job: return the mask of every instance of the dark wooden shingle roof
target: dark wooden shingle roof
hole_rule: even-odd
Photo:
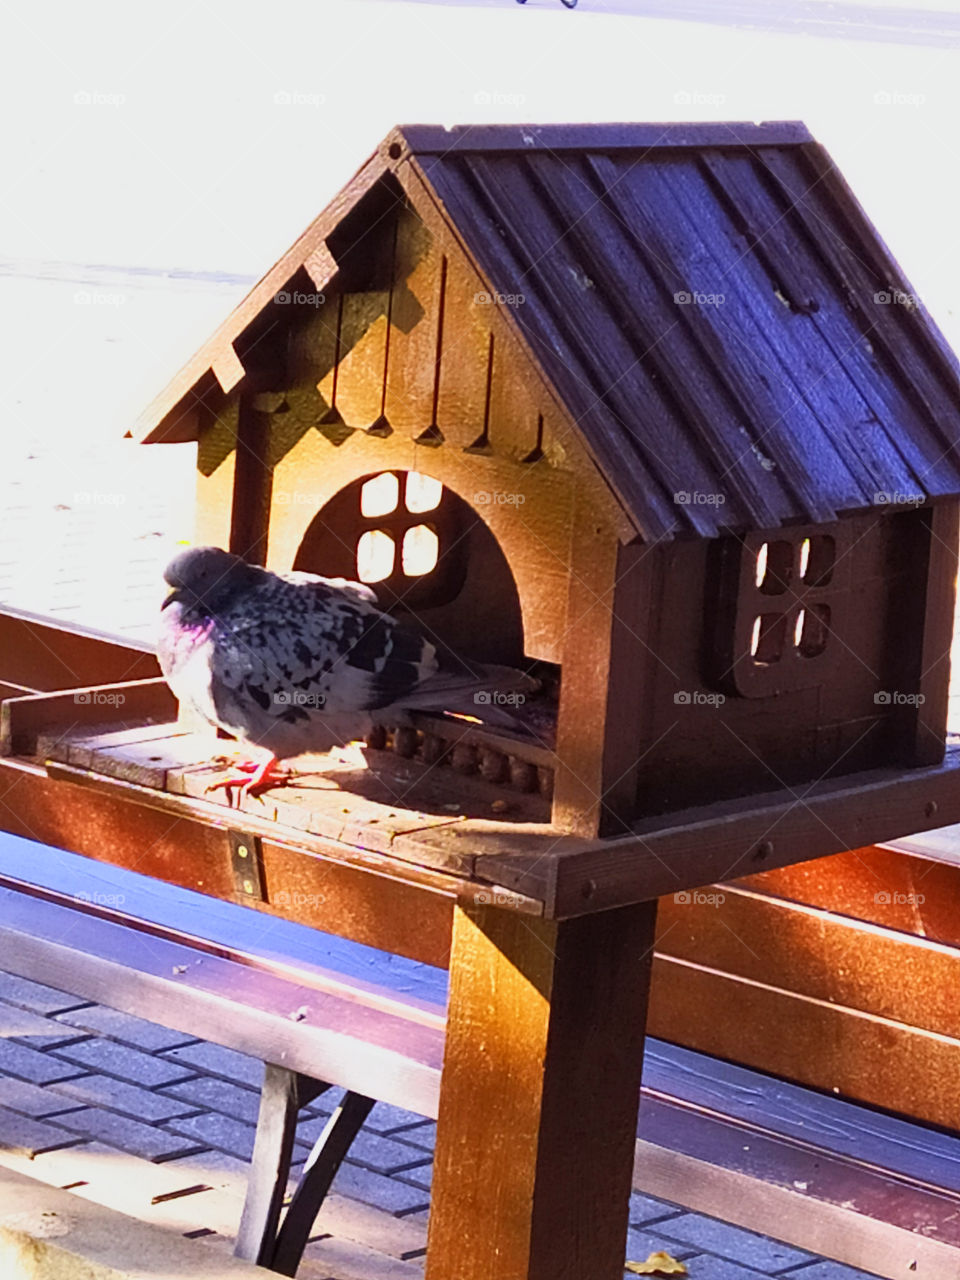
[[[577,420],[593,456],[646,538],[833,519],[845,511],[960,492],[960,406],[956,362],[822,149],[799,124],[775,125],[529,127],[446,130],[415,127],[401,131],[405,142],[495,290],[525,298],[513,311],[528,344]]]
[[[494,292],[524,299],[507,307],[515,331],[562,402],[638,533],[647,540],[832,520],[845,512],[960,495],[960,386],[957,362],[827,155],[800,123],[770,124],[402,127],[392,132],[351,183],[261,281],[210,341],[147,410],[136,433],[147,440],[192,438],[198,427],[193,409],[217,382],[225,391],[244,375],[233,342],[301,268],[321,285],[333,266],[327,239],[360,198],[388,170],[418,174],[413,186],[442,205],[453,230]]]

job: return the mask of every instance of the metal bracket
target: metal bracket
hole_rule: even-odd
[[[241,899],[259,902],[265,902],[260,837],[251,834],[231,829],[227,831],[235,895]]]

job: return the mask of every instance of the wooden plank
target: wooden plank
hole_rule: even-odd
[[[537,125],[480,125],[458,126],[448,129],[434,125],[405,125],[392,132],[382,146],[384,155],[393,144],[416,153],[454,154],[478,151],[517,151],[525,153],[541,148],[553,151],[592,149],[606,151],[622,149],[647,151],[653,148],[674,147],[785,145],[811,141],[811,136],[805,124],[799,121],[756,122],[751,120],[716,123],[685,123],[643,124],[625,123]]]
[[[863,848],[749,877],[737,882],[745,888],[837,913],[897,931],[910,938],[919,937],[960,949],[960,869],[950,850],[952,828],[932,831],[920,839],[913,835],[889,848],[877,847]],[[937,847],[944,836],[947,847],[940,852]]]
[[[390,291],[385,289],[343,294],[340,330],[339,361],[336,376],[336,408],[347,426],[364,430],[376,423],[382,414],[389,324]],[[332,374],[319,385],[328,400],[326,388],[332,381]]]
[[[448,445],[457,448],[468,448],[484,439],[488,409],[488,376],[491,351],[491,324],[493,305],[482,300],[488,296],[481,279],[472,265],[460,256],[448,257],[446,270],[436,423]]]
[[[812,785],[799,795],[793,791],[773,793],[758,801],[731,800],[685,812],[683,823],[671,824],[668,816],[636,823],[634,835],[591,844],[586,850],[536,859],[504,856],[477,859],[475,873],[546,901],[548,914],[561,918],[609,908],[797,862],[956,822],[960,819],[959,754],[949,749],[942,765],[905,771],[872,770]]]
[[[960,1063],[960,1039],[928,1031],[886,1018],[663,956],[658,963],[649,1012],[650,1034],[809,1086],[834,1090],[846,1097],[952,1129],[960,1128],[960,1100],[953,1085]],[[726,1009],[727,1017],[713,1016],[717,1009]]]
[[[414,438],[429,428],[433,421],[439,335],[444,305],[446,267],[440,244],[414,210],[408,207],[401,212],[398,219],[395,273],[390,309],[390,346],[383,412],[393,429]]]
[[[0,708],[0,754],[30,755],[36,752],[39,736],[54,729],[62,736],[67,736],[81,725],[100,725],[110,719],[119,727],[127,727],[136,722],[150,721],[167,723],[177,715],[177,701],[164,679],[149,679],[71,689],[65,692],[30,695],[6,700]]]
[[[759,1180],[756,1171],[769,1172],[774,1159],[751,1161],[752,1168],[718,1166],[702,1154],[710,1135],[702,1124],[695,1136],[701,1148],[695,1152],[670,1150],[659,1144],[642,1140],[636,1143],[635,1189],[765,1235],[775,1223],[777,1238],[804,1249],[877,1274],[923,1280],[944,1280],[957,1275],[960,1259],[951,1229],[957,1210],[955,1200],[876,1177],[870,1180],[864,1171],[853,1177],[848,1166],[821,1152],[817,1162],[793,1160],[794,1174],[787,1186]],[[810,1198],[805,1187],[814,1172],[830,1187],[829,1198]],[[875,1213],[865,1214],[861,1207],[865,1183]],[[761,1135],[752,1135],[748,1146],[764,1149],[771,1144]],[[743,1129],[730,1133],[727,1148],[732,1150],[735,1137],[744,1148]],[[773,1158],[789,1154],[789,1148],[780,1147]],[[936,1235],[925,1235],[923,1223]]]
[[[117,924],[15,892],[0,889],[0,944],[13,972],[141,1017],[146,1016],[173,1028],[366,1094],[428,1115],[436,1113],[443,1032],[419,1019],[406,1019],[399,1004],[389,1013],[367,1005],[360,992],[333,994],[152,935],[141,936],[127,924]]]
[[[183,799],[107,778],[94,780],[82,771],[51,763],[49,776],[40,768],[21,761],[0,758],[0,828],[32,840],[120,866],[229,901],[236,901],[227,832],[238,825],[226,808]],[[242,830],[261,837],[266,903],[247,906],[443,968],[447,967],[453,901],[462,884],[456,878],[314,837],[298,839],[298,847],[280,841],[276,827],[245,813]]]
[[[442,1079],[426,1272],[427,1280],[470,1274],[490,1280],[537,1280],[548,1275],[573,1280],[619,1280],[622,1274],[655,908],[652,904],[588,921],[553,924],[516,918],[489,906],[456,910],[448,1022]]]
[[[706,886],[705,890],[665,896],[660,900],[658,958],[653,971],[664,970],[666,982],[683,982],[679,968],[667,976],[670,961],[697,966],[818,1001],[861,1012],[960,1040],[960,1007],[955,996],[960,984],[960,948],[921,937],[908,937],[899,929],[900,919],[895,915],[886,927],[838,913],[846,904],[833,911],[777,898],[730,884]],[[731,1007],[714,1005],[702,1015],[718,1022],[736,1017]],[[860,1052],[852,1040],[848,1049],[853,1057]],[[831,1078],[825,1070],[820,1080]],[[879,896],[894,897],[887,890]]]
[[[148,646],[71,624],[67,625],[47,617],[4,607],[0,612],[0,677],[6,682],[43,690],[61,690],[76,687],[86,688],[111,682],[146,679],[160,675],[156,656]]]
[[[935,505],[930,514],[930,544],[917,692],[922,699],[916,707],[915,724],[915,759],[917,764],[934,764],[943,758],[947,721],[951,650],[953,639],[958,553],[960,549],[960,508],[955,500]]]
[[[585,500],[578,504],[577,524],[571,544],[571,570],[563,662],[564,684],[560,710],[553,816],[554,827],[584,837],[626,833],[636,812],[642,706],[649,693],[648,682],[652,675],[651,650],[643,634],[652,615],[651,604],[656,561],[647,547],[620,547],[614,535]]]

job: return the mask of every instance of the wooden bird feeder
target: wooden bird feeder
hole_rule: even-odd
[[[532,666],[547,684],[527,741],[431,722],[392,739],[396,750],[552,796],[552,826],[578,835],[615,834],[699,806],[884,770],[896,775],[943,759],[960,471],[955,367],[951,355],[822,149],[799,124],[764,125],[398,128],[149,409],[135,432],[143,442],[198,441],[197,543],[216,543],[274,569],[303,569],[370,581],[383,603],[470,658]]]

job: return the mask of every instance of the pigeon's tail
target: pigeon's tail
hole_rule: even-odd
[[[490,664],[457,664],[456,669],[442,669],[403,698],[403,709],[454,713],[474,716],[488,724],[519,728],[519,718],[511,712],[540,687],[540,681],[516,669]]]

